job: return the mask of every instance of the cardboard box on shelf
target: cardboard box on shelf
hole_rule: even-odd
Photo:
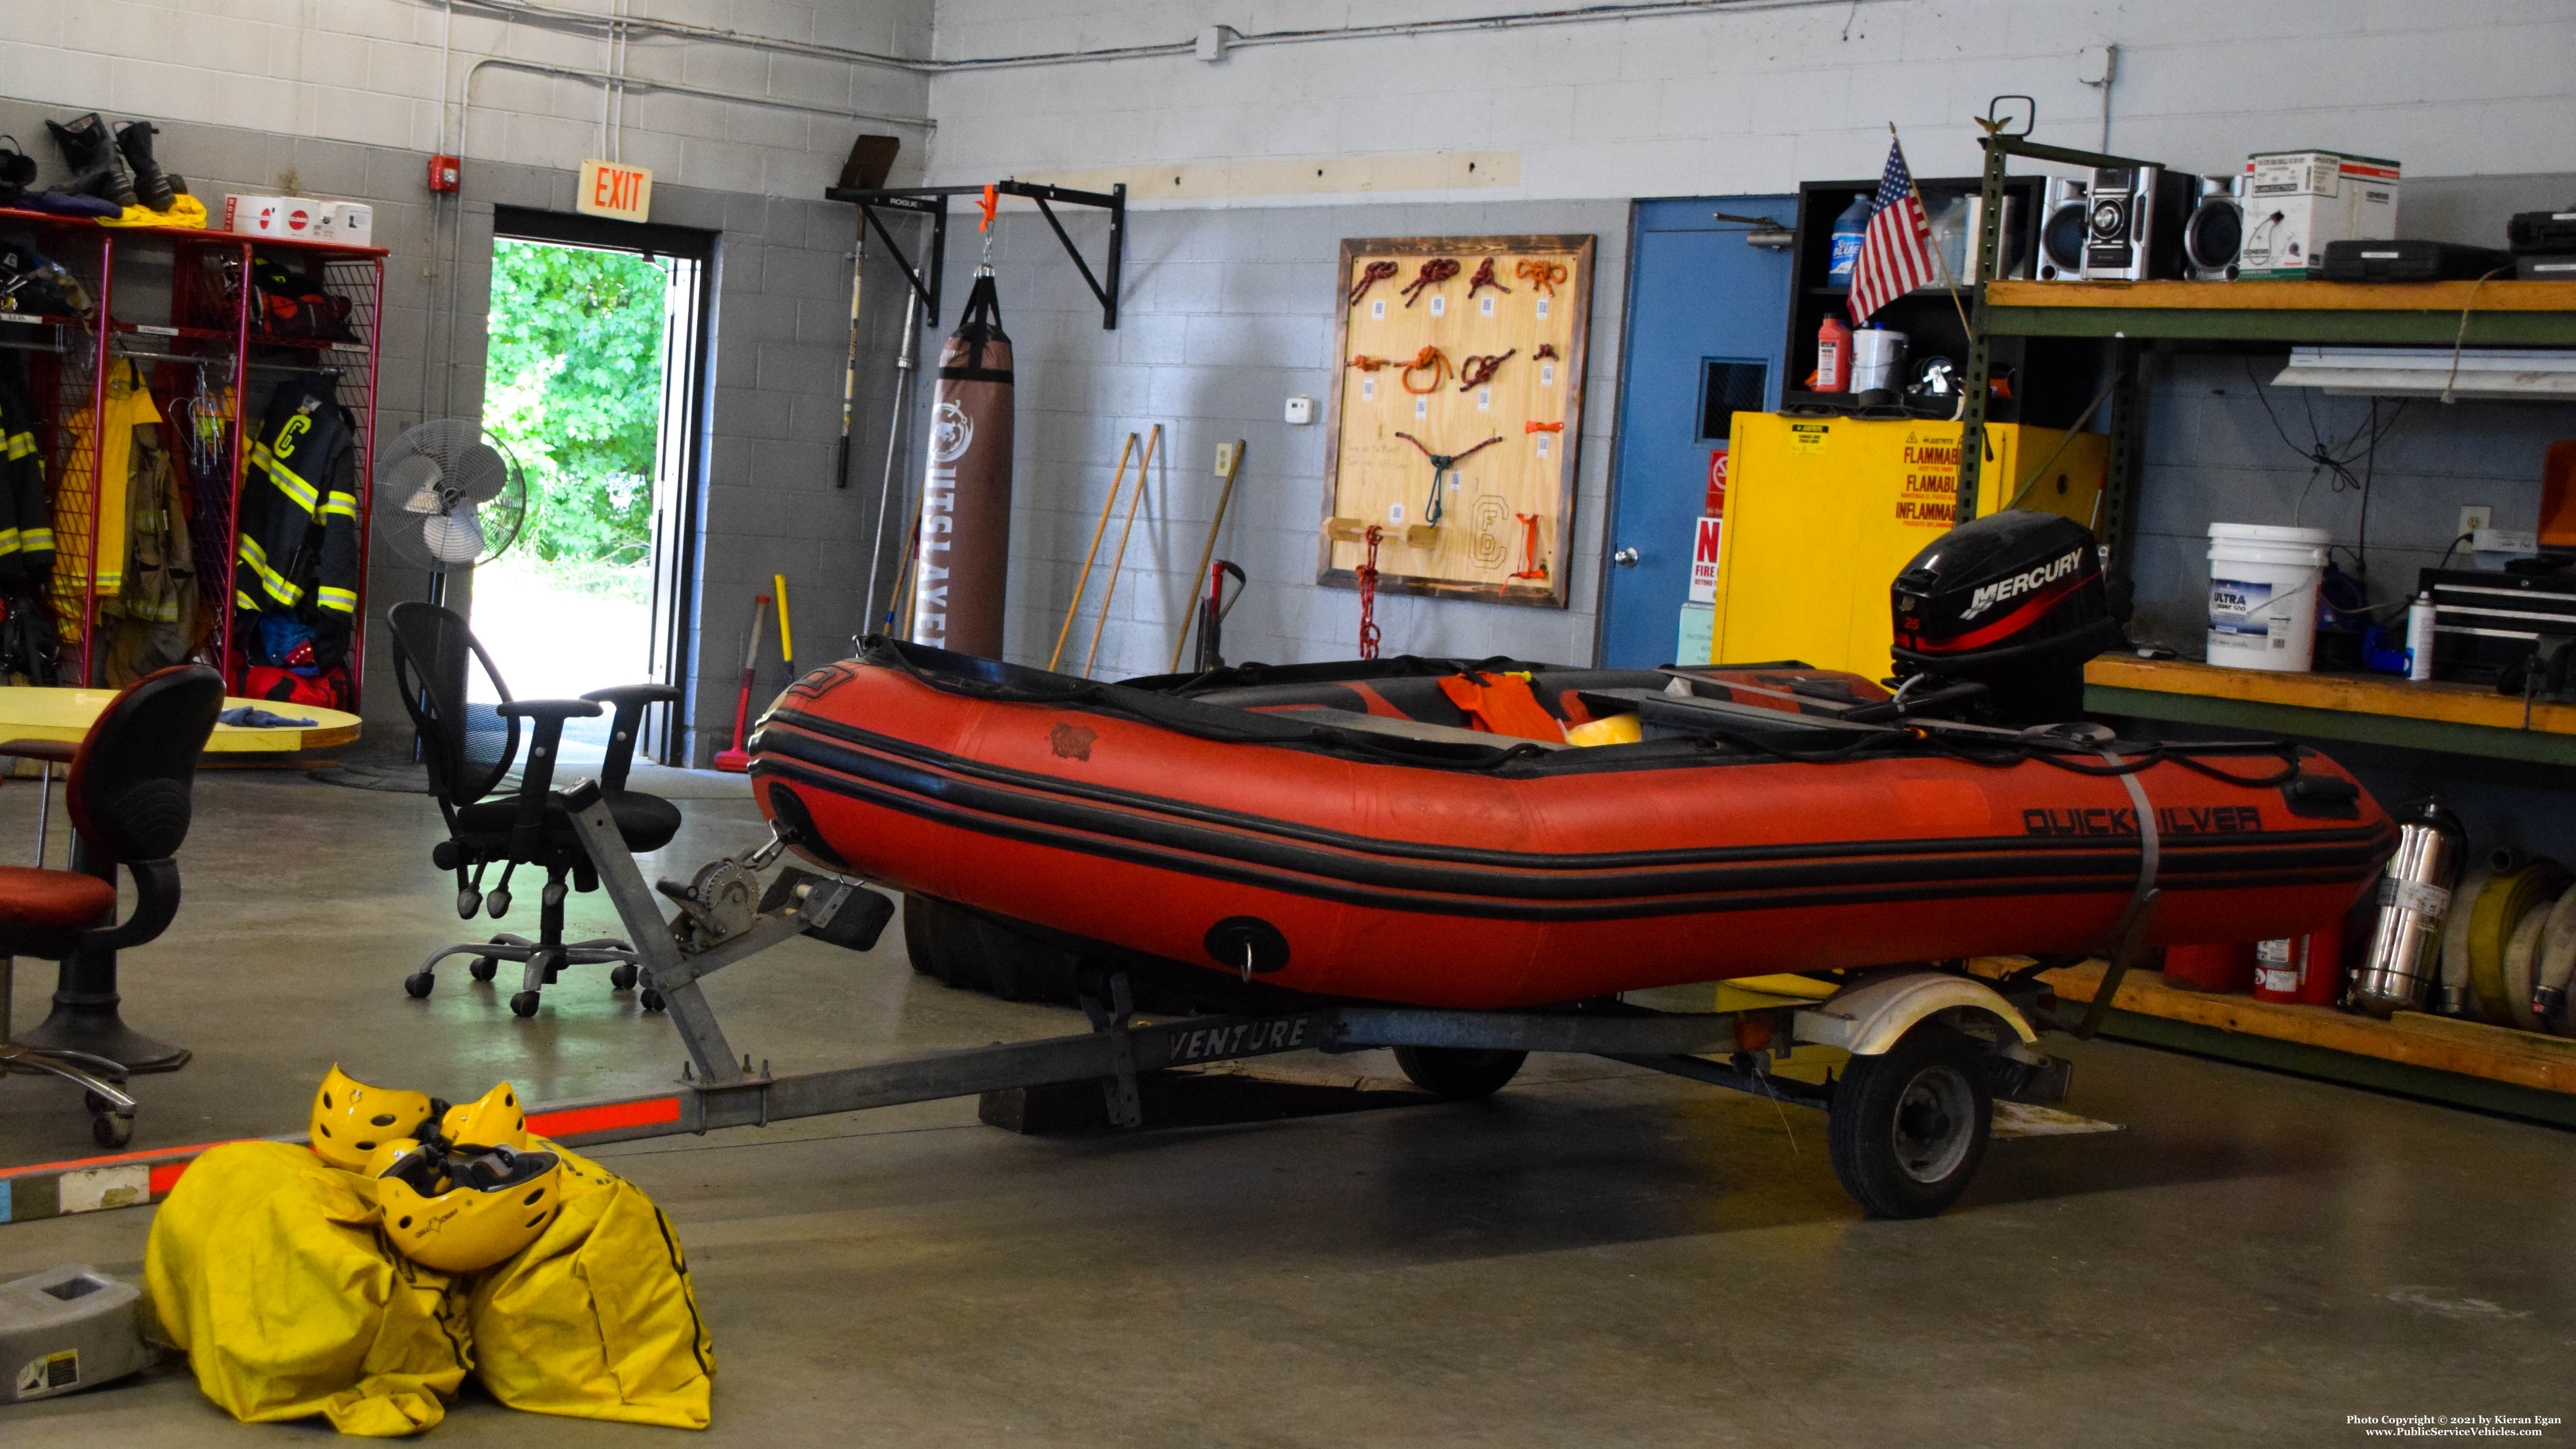
[[[2397,161],[2322,151],[2254,153],[2250,158],[2239,276],[2245,279],[2301,279],[2321,276],[2327,244],[2343,240],[2384,240],[2395,238],[2400,167]]]
[[[372,246],[372,206],[365,203],[341,201],[323,203],[314,239],[350,246]]]
[[[225,228],[237,234],[307,240],[322,239],[319,230],[327,203],[305,198],[286,196],[228,195],[225,204]]]

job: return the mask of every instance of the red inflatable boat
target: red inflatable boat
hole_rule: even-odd
[[[817,863],[1126,955],[1186,964],[1320,996],[1460,1008],[1531,1006],[1696,980],[1985,955],[2095,949],[2147,886],[2161,890],[2152,941],[2240,941],[2298,936],[2341,914],[2367,887],[2394,845],[2394,827],[2377,803],[2323,756],[2283,745],[2124,744],[2087,725],[2038,734],[1916,718],[1869,680],[1795,666],[1647,672],[1415,659],[1214,671],[1194,678],[1099,683],[877,639],[862,656],[810,674],[779,699],[755,736],[751,771],[761,806]]]

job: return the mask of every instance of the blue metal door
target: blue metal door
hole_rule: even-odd
[[[1775,218],[1785,227],[1795,221],[1795,197],[1782,195],[1640,201],[1634,212],[1599,652],[1608,667],[1649,667],[1673,661],[1683,606],[1687,602],[1696,527],[1705,499],[1713,449],[1725,446],[1730,412],[1776,409],[1782,391],[1790,277],[1789,253],[1748,244],[1749,225],[1713,215]]]

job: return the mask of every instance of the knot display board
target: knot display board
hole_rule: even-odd
[[[1335,363],[1338,375],[1329,407],[1319,584],[1357,589],[1370,528],[1378,529],[1377,591],[1562,608],[1568,603],[1566,552],[1570,545],[1596,237],[1585,235],[1345,239],[1341,242]]]

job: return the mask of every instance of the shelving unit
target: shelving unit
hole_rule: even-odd
[[[1971,416],[1982,426],[1988,346],[1997,338],[2086,338],[2107,340],[2112,347],[2111,459],[2099,530],[2115,561],[2125,562],[2143,439],[2144,409],[2137,380],[2137,358],[2143,343],[2331,343],[2391,346],[2576,346],[2576,282],[2341,283],[2317,281],[1988,282],[1979,289],[1980,346],[1971,349]],[[1973,449],[1961,472],[1962,499],[1970,499],[1978,462]]]
[[[2091,339],[2108,345],[2111,461],[2097,529],[2118,569],[2129,554],[2144,435],[2144,401],[2138,363],[2145,347],[2317,344],[2435,347],[2576,347],[2576,283],[2505,280],[2388,284],[2270,281],[2025,282],[1995,279],[2001,239],[1991,225],[1980,234],[1966,418],[1971,436],[1987,422],[1996,352],[2040,339]],[[2386,1023],[2325,1007],[2279,1005],[2176,988],[2152,972],[2132,972],[2121,985],[2105,1034],[2576,1126],[2576,1042],[2411,1012]],[[2576,707],[2525,701],[2471,685],[2352,674],[2285,674],[2110,655],[2087,664],[2085,703],[2091,713],[2557,766],[2576,765]],[[2004,168],[2014,156],[2088,168],[2137,166],[2145,162],[2035,143],[1989,114],[1984,138],[1987,215],[2009,182]],[[2098,962],[2049,977],[2063,998],[2089,1003],[2100,981]],[[1963,447],[1957,519],[1972,519],[1983,449]]]
[[[60,683],[102,684],[94,558],[101,495],[94,476],[95,440],[69,426],[83,411],[97,418],[115,359],[134,358],[163,413],[201,368],[229,387],[222,469],[209,472],[188,468],[186,449],[171,448],[188,496],[199,602],[214,621],[204,647],[236,693],[243,691],[245,660],[231,597],[241,489],[257,419],[257,381],[297,371],[332,375],[339,399],[358,419],[357,483],[361,561],[357,618],[365,619],[365,550],[368,538],[384,249],[248,236],[213,230],[103,226],[94,221],[0,207],[0,224],[33,233],[41,250],[79,277],[94,302],[90,318],[47,318],[0,328],[0,345],[39,355],[29,377],[34,397],[55,399],[39,433],[58,519],[86,508],[87,530],[57,528],[57,577],[80,577],[80,608],[71,612],[69,589],[53,605],[76,614],[58,634]],[[292,259],[312,269],[322,289],[349,300],[352,342],[277,335],[263,327],[249,269],[259,252]],[[362,629],[353,632],[347,664],[350,709],[355,712],[364,671]],[[147,310],[166,298],[165,319],[154,323],[117,315],[138,296]]]
[[[2561,765],[2576,765],[2576,705],[2525,701],[2474,685],[2439,681],[2415,682],[2380,674],[2270,673],[2178,660],[2149,660],[2106,654],[2085,666],[2087,712],[2227,727],[2251,731]]]
[[[2341,283],[2310,281],[1993,282],[1986,290],[1989,329],[1999,335],[2369,345],[2576,346],[2576,282],[2500,280],[2479,282]]]
[[[1819,326],[1828,314],[1844,317],[1848,287],[1823,282],[1830,270],[1832,222],[1857,197],[1875,192],[1876,179],[1803,183],[1798,192],[1786,352],[1790,367],[1782,407],[1847,407],[1853,400],[1850,394],[1810,392],[1804,382],[1815,366]],[[2033,349],[2016,337],[2001,363],[2017,370],[2025,385],[2015,398],[1998,406],[1993,419],[2067,427],[2100,388],[2100,347],[2044,343]],[[1908,337],[1907,370],[1930,356],[1945,356],[1965,366],[1971,347],[1950,290],[1934,285],[1891,299],[1873,320]],[[2006,177],[2003,186],[2014,229],[2006,254],[2024,268],[2037,251],[2042,194],[2041,177]],[[1917,188],[1936,215],[1953,198],[1979,192],[1979,178],[1918,178]],[[1959,277],[1962,298],[1969,295],[1969,277]]]
[[[2476,1023],[2403,1011],[2387,1022],[2326,1007],[2271,1003],[2173,986],[2157,971],[2133,970],[2123,977],[2104,1026],[2103,1035],[2576,1127],[2576,1041]],[[2065,1003],[2090,1003],[2098,992],[2103,967],[2095,960],[2042,977]],[[1981,974],[1999,975],[2020,960],[1974,962]]]

